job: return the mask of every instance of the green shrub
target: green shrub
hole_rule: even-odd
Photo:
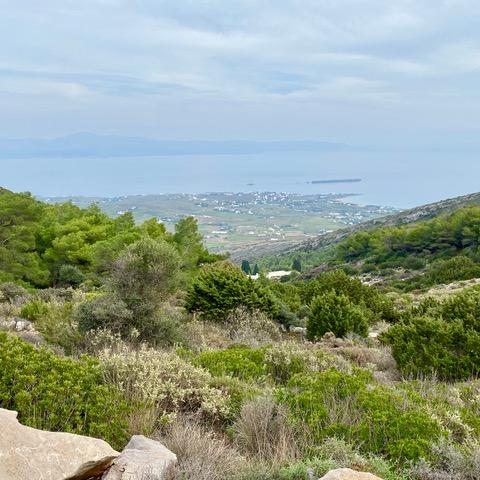
[[[307,337],[311,340],[320,339],[326,332],[332,332],[338,337],[343,337],[349,333],[355,333],[362,336],[366,336],[368,332],[368,318],[364,309],[352,303],[347,296],[330,291],[315,298],[312,302],[309,316],[307,322]]]
[[[440,424],[427,413],[419,396],[408,396],[391,388],[373,384],[369,372],[358,370],[352,375],[330,370],[320,373],[294,376],[283,390],[279,391],[279,400],[288,403],[294,419],[298,422],[304,422],[309,428],[309,449],[313,455],[316,447],[329,437],[339,437],[369,453],[384,455],[394,460],[403,462],[429,456],[432,444],[444,434]]]
[[[274,318],[279,311],[270,292],[257,281],[252,280],[233,264],[226,262],[218,263],[204,266],[198,277],[194,281],[187,295],[186,302],[187,311],[200,313],[208,319],[224,322],[231,312],[242,306],[251,311],[258,310]]]
[[[63,286],[74,286],[74,287],[79,285],[85,281],[85,276],[81,270],[77,267],[73,265],[65,264],[60,267],[58,275],[58,285]]]
[[[38,429],[69,432],[103,438],[118,448],[122,446],[127,439],[126,424],[124,420],[127,410],[127,406],[116,389],[103,383],[101,371],[96,361],[87,357],[77,360],[59,357],[45,349],[37,349],[17,338],[0,333],[0,407],[18,411],[20,422]]]
[[[315,297],[331,291],[347,296],[350,302],[363,308],[372,317],[372,321],[384,320],[392,322],[397,320],[397,313],[391,299],[379,291],[377,288],[363,284],[359,279],[351,277],[344,270],[337,270],[328,272],[322,274],[314,280],[305,283],[301,288],[301,300],[306,304],[310,304]]]
[[[24,318],[34,322],[42,316],[47,314],[49,310],[48,304],[40,300],[33,300],[23,305],[20,311],[20,317]]]
[[[468,257],[460,255],[447,260],[439,260],[431,264],[426,275],[431,284],[449,283],[458,280],[466,280],[477,277],[480,277],[480,265],[476,263]]]
[[[256,349],[240,346],[234,346],[224,350],[202,352],[197,357],[193,359],[193,363],[206,369],[213,375],[218,377],[226,375],[240,378],[246,380],[257,380],[265,376],[264,357],[264,349]]]
[[[391,345],[393,356],[403,374],[415,376],[424,375],[433,375],[443,380],[464,379],[480,374],[480,332],[468,328],[463,320],[453,320],[447,321],[440,318],[415,317],[408,321],[397,323],[381,336]]]

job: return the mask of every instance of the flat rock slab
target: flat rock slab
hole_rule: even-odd
[[[102,478],[102,480],[161,480],[169,466],[177,462],[177,456],[160,443],[142,436],[134,435],[119,457],[113,460],[111,468],[108,471]]]
[[[348,468],[339,469],[333,470],[329,472],[319,480],[382,480],[382,479],[370,473],[357,472]]]
[[[62,480],[75,474],[85,463],[98,461],[107,457],[116,457],[120,454],[112,449],[110,445],[103,440],[67,433],[51,432],[43,431],[22,425],[17,421],[17,412],[0,409],[0,480]]]

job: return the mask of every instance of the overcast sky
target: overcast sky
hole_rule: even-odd
[[[52,137],[80,131],[177,139],[320,139],[370,145],[416,143],[426,145],[440,143],[464,145],[478,142],[480,127],[480,0],[471,0],[33,0],[0,0],[0,137]]]

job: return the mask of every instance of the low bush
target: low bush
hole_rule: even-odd
[[[117,389],[105,383],[98,363],[90,357],[83,357],[79,360],[59,357],[52,352],[44,349],[37,349],[15,337],[10,337],[0,331],[0,407],[18,411],[20,422],[38,429],[69,432],[103,438],[117,448],[122,447],[128,438],[125,417],[128,410]]]
[[[343,337],[350,333],[355,333],[362,336],[366,336],[368,332],[368,316],[364,309],[359,306],[352,303],[347,296],[330,291],[314,298],[311,305],[310,312],[307,322],[307,337],[311,340],[319,340],[325,333],[330,332],[334,333],[338,337]]]
[[[443,436],[443,428],[426,410],[420,396],[408,395],[389,387],[374,384],[368,371],[358,370],[351,375],[332,370],[315,374],[301,374],[293,377],[285,388],[279,391],[279,399],[289,405],[294,419],[301,424],[308,426],[308,451],[314,455],[316,447],[329,437],[335,436],[344,439],[368,453],[384,455],[395,461],[405,462],[429,457],[432,445]]]
[[[98,358],[103,371],[105,381],[120,388],[131,402],[142,402],[146,408],[155,408],[155,423],[167,421],[176,415],[182,413],[194,413],[214,421],[221,422],[230,418],[229,399],[225,392],[210,385],[212,378],[208,371],[193,365],[182,359],[174,352],[156,350],[142,345],[135,351],[121,341],[115,345],[98,352]]]
[[[264,363],[264,349],[254,349],[242,346],[233,346],[224,350],[212,351],[206,351],[201,353],[193,359],[193,363],[209,371],[212,375],[217,376],[227,375],[239,378],[245,380],[258,380],[266,375]]]
[[[433,376],[445,380],[464,379],[480,374],[480,333],[466,329],[462,321],[458,320],[452,322],[424,317],[418,317],[409,322],[395,325],[382,336],[391,346],[393,355],[401,371],[405,375],[414,377],[424,375]]]
[[[39,318],[44,315],[48,314],[49,308],[47,303],[41,300],[31,300],[23,305],[20,311],[20,316],[31,321],[35,322]]]

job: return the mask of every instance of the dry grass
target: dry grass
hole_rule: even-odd
[[[430,463],[423,461],[411,469],[410,475],[413,480],[476,480],[480,479],[480,447],[477,445],[470,449],[459,449],[447,444],[441,444],[434,447],[433,452],[435,460]]]
[[[249,468],[249,462],[223,439],[208,430],[193,418],[177,418],[166,434],[158,438],[167,448],[176,453],[178,460],[177,465],[169,469],[164,480],[219,480],[240,478],[240,474]]]
[[[274,465],[281,465],[298,458],[299,454],[296,437],[292,428],[289,424],[286,411],[283,407],[276,404],[272,399],[265,397],[259,397],[244,405],[235,426],[236,434],[236,441],[241,451],[251,457],[266,461]]]

